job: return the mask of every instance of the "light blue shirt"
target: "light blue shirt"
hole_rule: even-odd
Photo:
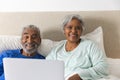
[[[58,46],[54,47],[50,53],[46,58],[46,59],[51,60],[51,59],[54,60],[59,60],[64,61],[65,67],[65,77],[66,77],[72,74],[72,73],[76,73],[84,80],[96,80],[103,77],[107,76],[108,72],[107,70],[108,66],[107,64],[105,52],[104,54],[103,51],[93,42],[89,40],[87,40],[81,39],[81,41],[79,45],[73,50],[69,52],[68,53],[65,49],[66,40],[62,41]]]

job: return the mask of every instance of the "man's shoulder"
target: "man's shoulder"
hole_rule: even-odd
[[[20,51],[20,49],[14,49],[12,50],[5,50],[0,53],[0,55],[11,55]]]
[[[37,57],[40,59],[45,59],[45,57],[39,53],[37,53]]]
[[[20,49],[11,49],[9,50],[5,50],[1,52],[13,52],[20,51]]]

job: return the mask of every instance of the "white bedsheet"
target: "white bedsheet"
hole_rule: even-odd
[[[113,75],[109,75],[105,78],[99,79],[97,80],[120,80],[120,78],[117,77]],[[65,78],[65,80],[68,80],[69,77],[77,73],[74,73]]]
[[[120,78],[117,77],[113,75],[110,75],[105,78],[99,79],[100,80],[120,80]]]

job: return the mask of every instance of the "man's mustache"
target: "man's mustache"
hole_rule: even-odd
[[[40,44],[38,44],[35,42],[33,43],[25,43],[24,46],[27,46],[36,47]]]

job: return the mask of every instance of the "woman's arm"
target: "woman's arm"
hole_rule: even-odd
[[[104,77],[108,75],[108,66],[105,53],[103,53],[103,52],[97,45],[93,43],[90,47],[89,50],[89,59],[91,62],[92,66],[88,68],[84,69],[82,69],[80,68],[78,72],[79,76],[84,80],[85,79],[98,79]]]
[[[68,80],[82,80],[78,74],[74,74],[74,75],[68,78]]]

